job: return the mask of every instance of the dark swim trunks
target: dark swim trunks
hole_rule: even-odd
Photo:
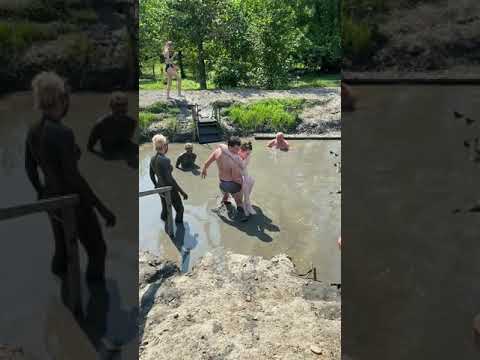
[[[228,181],[220,180],[219,188],[220,186],[220,188],[224,193],[235,194],[241,191],[242,186],[238,183],[232,181]]]
[[[174,65],[172,64],[166,64],[165,72],[166,70],[167,72],[169,68],[172,67],[173,69]]]

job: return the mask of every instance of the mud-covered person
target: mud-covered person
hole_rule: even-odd
[[[176,168],[183,170],[192,170],[198,167],[196,165],[195,163],[197,156],[193,151],[193,144],[189,143],[187,143],[184,148],[185,150],[177,159],[176,164]]]
[[[155,188],[166,186],[172,186],[171,196],[172,204],[176,212],[175,221],[177,223],[183,223],[183,219],[184,209],[182,200],[180,196],[181,194],[185,201],[188,199],[188,195],[178,184],[172,175],[173,169],[170,159],[166,157],[168,150],[168,141],[166,137],[160,134],[156,134],[152,139],[152,141],[155,152],[150,161],[150,176]],[[167,211],[166,200],[161,196],[162,207],[161,218],[165,222],[167,219]]]
[[[223,196],[222,201],[226,206],[230,205],[229,196],[232,195],[236,203],[238,220],[243,221],[248,220],[243,208],[243,194],[242,190],[243,180],[241,168],[236,164],[235,160],[224,153],[220,146],[210,154],[203,167],[201,174],[202,178],[206,178],[209,166],[214,162],[216,162],[218,168],[219,186]],[[228,150],[236,160],[241,163],[241,159],[238,154],[241,147],[241,141],[238,137],[234,136],[227,141]]]
[[[126,156],[134,156],[138,151],[137,147],[132,140],[137,124],[136,120],[128,115],[128,98],[125,93],[116,91],[111,94],[109,104],[111,112],[106,115],[101,117],[94,126],[91,131],[88,141],[87,147],[89,151],[100,155],[109,160],[115,159]],[[101,151],[94,149],[99,142]]]
[[[88,263],[86,275],[87,281],[104,281],[105,271],[106,246],[95,209],[99,212],[106,222],[106,226],[114,226],[116,220],[114,215],[97,197],[79,171],[78,164],[81,154],[80,147],[76,144],[74,132],[62,122],[69,110],[70,97],[68,89],[63,79],[53,72],[42,72],[33,79],[32,84],[34,100],[36,107],[42,114],[41,119],[29,129],[26,142],[25,165],[28,177],[36,191],[39,199],[75,194],[79,194],[80,202],[75,209],[75,216],[77,235],[88,255]],[[54,274],[61,276],[67,272],[67,257],[65,239],[62,225],[64,220],[60,211],[51,211],[49,217],[53,231],[55,243],[55,250],[51,265],[51,269]],[[42,172],[43,180],[39,179]]]

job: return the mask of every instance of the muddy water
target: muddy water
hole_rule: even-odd
[[[107,287],[110,298],[107,319],[107,334],[109,338],[128,343],[118,358],[132,358],[137,351],[136,343],[132,338],[136,326],[135,309],[138,302],[137,284],[138,274],[137,246],[138,228],[131,224],[132,215],[137,213],[138,170],[130,168],[122,161],[108,162],[88,153],[85,148],[89,132],[97,118],[108,111],[108,94],[79,94],[72,97],[71,110],[65,121],[74,131],[83,154],[80,163],[81,171],[96,193],[117,216],[117,227],[109,229],[103,228],[108,250],[107,263]],[[0,343],[22,346],[26,352],[40,359],[47,358],[48,349],[45,331],[50,341],[61,338],[63,332],[74,332],[77,327],[68,317],[63,325],[59,302],[59,283],[49,270],[53,247],[52,233],[46,215],[38,214],[0,223],[1,250],[0,255],[0,272],[2,280],[2,295],[0,299]],[[36,201],[36,196],[24,173],[24,143],[27,130],[31,122],[39,118],[39,114],[32,110],[31,93],[18,93],[0,99],[0,201],[0,208]],[[136,114],[137,97],[131,96],[131,113]],[[82,269],[85,269],[86,257],[80,245]],[[89,292],[83,282],[85,306],[89,298]]]
[[[479,352],[472,335],[473,316],[480,311],[480,266],[479,213],[452,213],[456,208],[467,209],[480,198],[478,183],[480,173],[477,165],[468,159],[468,153],[463,144],[464,140],[480,134],[480,87],[450,86],[357,86],[353,89],[358,98],[358,109],[353,113],[342,113],[343,167],[342,230],[343,239],[342,264],[342,349],[354,359],[479,359]],[[454,119],[453,110],[478,121],[468,127],[464,119]]]
[[[216,164],[211,165],[207,178],[203,179],[197,174],[175,170],[174,175],[178,182],[189,195],[189,199],[185,202],[185,230],[183,246],[177,246],[165,233],[163,223],[160,219],[161,205],[157,196],[151,196],[140,199],[140,248],[181,263],[185,271],[206,252],[219,247],[237,253],[262,256],[268,258],[280,253],[285,253],[292,257],[300,272],[306,272],[313,264],[317,269],[317,277],[326,281],[340,282],[340,253],[336,244],[340,229],[340,195],[336,193],[340,188],[340,175],[333,164],[340,160],[329,152],[340,153],[340,141],[292,141],[293,149],[287,153],[265,149],[266,141],[255,141],[249,172],[256,180],[251,202],[258,212],[246,223],[231,222],[226,214],[219,215],[211,211],[220,201]],[[148,171],[152,148],[149,143],[140,148],[140,191],[152,188]],[[216,145],[196,145],[194,150],[198,156],[197,164],[201,166]],[[174,161],[183,149],[183,144],[171,144],[168,156]]]

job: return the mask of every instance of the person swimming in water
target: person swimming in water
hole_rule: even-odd
[[[191,170],[197,168],[198,168],[195,163],[197,156],[193,151],[193,144],[189,143],[187,143],[184,148],[185,150],[177,159],[176,164],[176,168],[183,170]]]
[[[253,148],[251,141],[246,143],[242,143],[240,147],[240,151],[238,153],[239,158],[230,152],[228,148],[225,144],[221,144],[220,147],[223,153],[230,157],[240,168],[243,179],[242,194],[243,192],[243,205],[244,211],[247,216],[256,214],[256,212],[252,206],[250,200],[250,196],[252,192],[255,181],[253,177],[248,174],[247,168],[249,164],[251,157],[251,153]]]
[[[275,139],[271,140],[267,145],[268,148],[276,148],[283,151],[288,151],[290,147],[289,143],[285,140],[284,135],[282,132],[278,132],[276,135]]]

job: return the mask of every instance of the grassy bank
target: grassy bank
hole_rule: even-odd
[[[224,113],[234,126],[245,133],[268,131],[276,132],[279,131],[288,132],[294,130],[301,120],[299,116],[303,108],[305,100],[297,99],[271,99],[245,104],[236,104],[226,109]]]
[[[340,74],[304,74],[304,75],[292,77],[288,85],[285,89],[306,88],[333,87],[340,87]],[[156,64],[154,69],[152,68],[146,68],[143,72],[144,78],[139,80],[140,86],[140,90],[165,90],[166,88],[164,73],[164,64]],[[182,79],[182,89],[187,91],[194,90],[200,90],[200,86],[192,74],[187,71],[185,79]],[[218,89],[214,83],[210,79],[207,83],[207,90],[214,90]],[[174,80],[172,84],[172,92],[176,91],[176,81]]]

